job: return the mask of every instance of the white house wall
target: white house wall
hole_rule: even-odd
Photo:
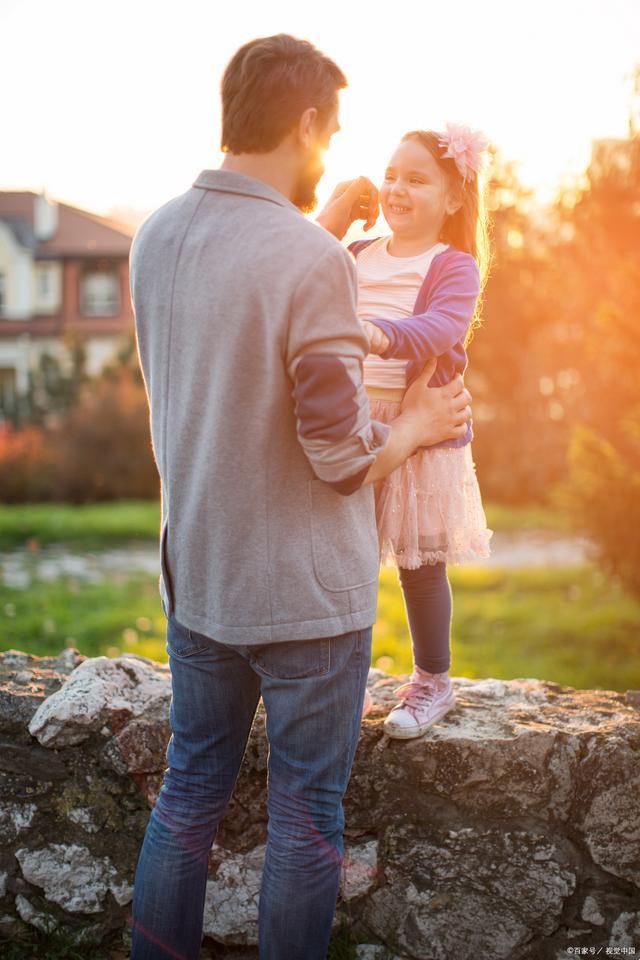
[[[0,368],[14,369],[16,377],[16,393],[23,396],[28,390],[28,377],[30,354],[28,343],[24,337],[10,340],[0,340]]]
[[[33,289],[33,261],[30,251],[26,250],[18,243],[9,227],[0,221],[0,270],[5,276],[6,301],[2,316],[6,319],[22,320],[31,318],[33,303],[32,299]]]

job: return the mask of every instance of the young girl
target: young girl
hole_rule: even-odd
[[[404,391],[431,358],[438,358],[431,385],[441,386],[466,369],[465,345],[477,320],[476,306],[486,273],[487,245],[478,178],[485,141],[480,134],[449,124],[446,135],[424,130],[407,133],[392,156],[380,192],[380,203],[392,236],[357,241],[348,247],[356,257],[358,281],[358,313],[369,338],[371,352],[364,364],[364,381],[370,401],[372,419],[389,423],[397,414]],[[376,514],[382,562],[395,559],[404,596],[413,646],[414,668],[410,682],[396,689],[401,702],[388,714],[383,727],[391,737],[408,738],[419,736],[456,704],[450,676],[451,593],[446,565],[488,557],[491,532],[487,527],[471,451],[471,423],[465,437],[418,450],[401,467],[375,485]]]

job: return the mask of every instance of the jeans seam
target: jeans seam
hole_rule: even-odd
[[[360,717],[357,717],[357,728],[353,734],[353,738],[348,748],[344,753],[344,757],[347,764],[349,763],[349,757],[353,754],[348,771],[343,769],[343,779],[347,781],[343,795],[343,799],[347,789],[353,762],[354,762],[359,740],[360,722]],[[357,638],[355,646],[356,663],[357,675],[360,676],[362,665],[365,629],[362,629],[357,632]],[[349,774],[346,778],[347,771]],[[355,746],[353,741],[355,738]]]

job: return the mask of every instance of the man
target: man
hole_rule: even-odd
[[[131,960],[190,960],[199,956],[209,849],[233,789],[259,698],[264,698],[269,741],[268,840],[259,907],[259,943],[261,960],[320,960],[326,956],[342,863],[343,799],[357,745],[376,609],[378,561],[372,482],[393,470],[418,447],[463,434],[471,411],[460,379],[439,390],[426,388],[433,366],[409,389],[400,417],[389,426],[371,421],[361,371],[368,344],[355,315],[355,270],[350,256],[332,236],[300,214],[313,208],[324,152],[338,124],[338,92],[347,82],[337,66],[308,43],[281,35],[247,43],[232,58],[222,80],[222,168],[203,171],[190,189],[155,212],[139,229],[131,253],[131,282],[140,357],[150,404],[153,447],[162,483],[161,586],[172,679],[171,736],[163,785],[150,818],[135,874]],[[353,189],[337,192],[323,222],[340,235],[352,216]]]

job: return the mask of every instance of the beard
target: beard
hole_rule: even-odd
[[[315,192],[318,183],[321,178],[325,167],[314,164],[301,173],[295,186],[292,198],[292,202],[305,214],[313,212],[316,208],[318,200]]]

